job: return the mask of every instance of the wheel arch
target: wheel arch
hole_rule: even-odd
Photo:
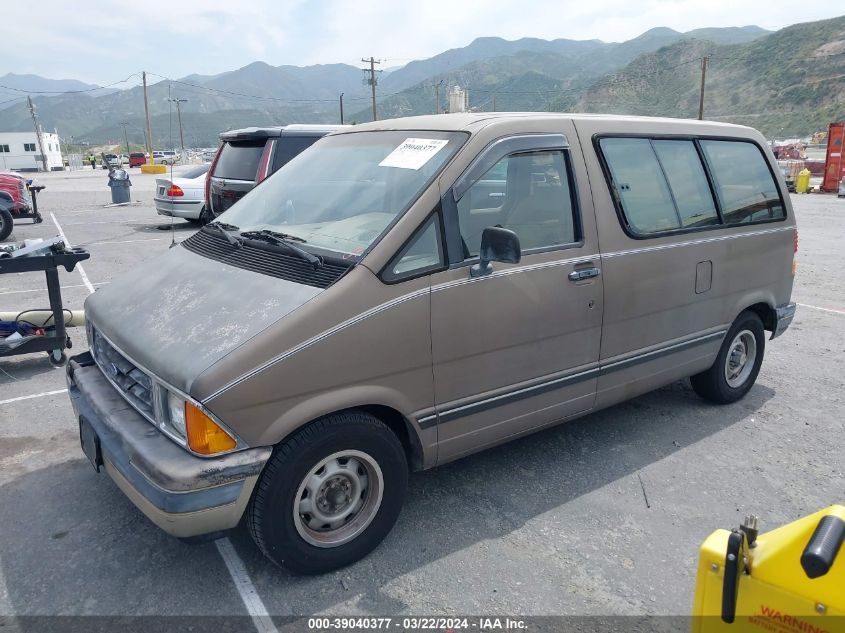
[[[777,314],[774,306],[766,302],[758,302],[750,305],[740,312],[749,311],[758,315],[763,323],[764,329],[771,332],[774,332],[777,324]]]
[[[270,442],[275,446],[279,446],[302,429],[315,422],[328,416],[356,411],[363,411],[377,418],[387,426],[399,440],[405,452],[409,466],[412,471],[424,470],[433,460],[433,455],[427,456],[424,450],[419,428],[414,421],[394,407],[380,403],[366,403],[340,407],[311,416],[303,423],[288,427],[283,436]]]

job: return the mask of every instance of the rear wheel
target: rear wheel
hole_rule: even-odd
[[[202,225],[208,224],[210,222],[214,219],[214,215],[207,207],[203,207],[203,208],[199,216],[199,223]]]
[[[302,429],[278,447],[261,476],[247,512],[247,523],[253,539],[264,554],[278,564],[294,572],[305,574],[323,573],[352,563],[364,557],[382,541],[392,528],[400,511],[407,483],[408,467],[403,447],[394,433],[375,417],[360,410],[326,416]]]
[[[13,218],[10,211],[0,206],[0,241],[4,240],[10,236],[13,230]]]
[[[756,381],[762,363],[765,346],[765,331],[760,317],[753,312],[745,311],[739,315],[725,337],[716,360],[713,365],[706,371],[691,377],[691,385],[698,395],[708,400],[721,404],[731,403],[743,398]]]

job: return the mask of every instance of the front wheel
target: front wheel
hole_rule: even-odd
[[[398,518],[407,485],[408,465],[402,445],[394,433],[378,419],[364,412],[354,410],[319,419],[296,433],[277,448],[261,475],[247,512],[247,524],[254,541],[265,555],[279,565],[297,573],[316,574],[346,566],[364,557],[384,539]]]
[[[691,377],[691,384],[696,393],[703,398],[719,404],[726,404],[734,402],[744,397],[754,384],[759,373],[765,349],[765,333],[762,321],[755,312],[745,311],[739,315],[725,337],[715,362],[708,370]]]

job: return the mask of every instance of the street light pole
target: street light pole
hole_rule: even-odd
[[[119,124],[123,126],[124,136],[126,146],[127,156],[127,160],[130,153],[130,149],[128,141],[127,129],[126,128],[128,124],[128,122],[122,122]]]

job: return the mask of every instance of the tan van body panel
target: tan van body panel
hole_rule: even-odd
[[[249,446],[273,445],[318,416],[353,407],[381,406],[401,414],[422,454],[419,466],[430,467],[551,424],[605,407],[706,369],[713,363],[726,330],[742,310],[758,303],[773,308],[790,300],[793,211],[786,195],[786,221],[685,233],[637,240],[623,232],[592,139],[602,134],[687,135],[750,139],[764,147],[761,135],[750,128],[681,120],[579,115],[451,115],[379,122],[355,127],[355,132],[388,129],[464,129],[471,136],[441,174],[356,268],[335,284],[212,366],[194,381],[191,394],[232,427]],[[523,255],[520,264],[495,264],[495,275],[471,280],[465,264],[397,284],[384,284],[376,275],[428,216],[475,157],[495,139],[524,134],[564,134],[568,140],[584,236],[579,246]],[[462,407],[559,379],[562,387],[455,418]],[[566,274],[585,266],[599,266],[601,277],[584,283],[570,284]],[[604,364],[619,367],[605,374],[597,370]]]

